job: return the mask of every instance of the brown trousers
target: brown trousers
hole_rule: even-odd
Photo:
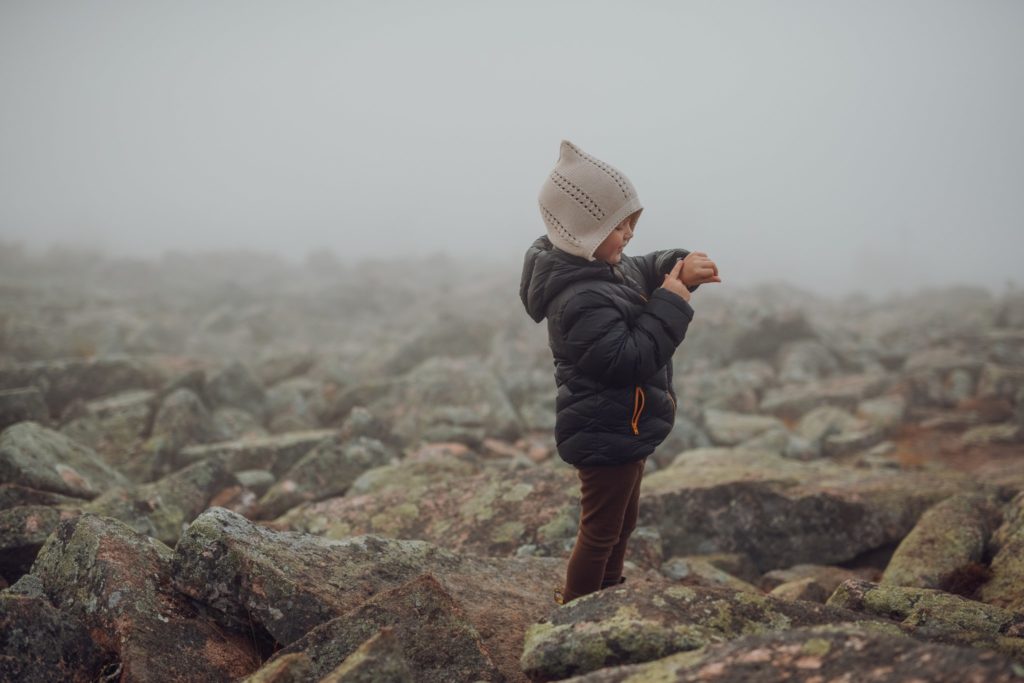
[[[563,603],[618,583],[621,577],[628,540],[637,523],[641,481],[646,459],[622,465],[577,468],[581,484],[581,516],[576,542],[569,560],[563,597]]]

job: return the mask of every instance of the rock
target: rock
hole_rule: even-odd
[[[755,586],[724,571],[705,559],[698,556],[692,557],[684,557],[678,556],[669,559],[661,565],[660,571],[667,577],[674,580],[687,579],[689,584],[696,583],[700,585],[721,586],[734,590],[762,594],[762,591]]]
[[[861,552],[899,541],[908,533],[926,507],[954,493],[976,487],[966,475],[950,472],[902,471],[850,468],[827,461],[797,462],[771,453],[720,449],[704,449],[682,453],[672,465],[645,478],[640,505],[640,523],[659,528],[666,553],[671,556],[717,552],[738,552],[748,555],[762,571],[810,561],[833,563],[852,559]]]
[[[1012,683],[1020,679],[1020,664],[994,652],[925,642],[881,628],[877,624],[845,623],[802,627],[760,634],[746,635],[724,643],[714,644],[693,652],[682,652],[649,663],[609,668],[566,680],[572,683],[619,683],[649,681],[680,683],[697,683],[711,680],[750,683],[785,681],[812,683],[870,680],[879,683],[908,683],[922,681],[933,683],[963,683],[967,681],[990,683]]]
[[[980,592],[981,599],[988,603],[1019,612],[1024,612],[1024,492],[1020,492],[1006,505],[1004,519],[991,540],[991,551],[993,555],[990,565],[992,575],[988,582],[981,587]]]
[[[118,355],[110,355],[87,360],[71,359],[27,362],[8,368],[0,368],[0,389],[10,389],[34,386],[43,393],[51,416],[60,415],[74,399],[89,400],[131,389],[154,389],[162,380],[157,372],[138,360]]]
[[[304,653],[293,653],[288,655],[274,658],[264,664],[261,668],[245,679],[242,683],[305,683],[310,680],[310,672],[313,664]]]
[[[320,683],[376,683],[380,682],[395,683],[412,683],[416,679],[402,652],[401,645],[394,633],[394,629],[386,626],[366,641],[337,667],[321,680]],[[439,680],[460,680],[449,678],[443,678]]]
[[[395,540],[365,535],[335,542],[293,532],[275,532],[256,525],[237,514],[215,506],[198,516],[175,547],[175,585],[181,592],[216,609],[222,622],[248,628],[250,619],[278,643],[288,645],[317,626],[357,608],[369,598],[429,571],[464,610],[502,675],[519,678],[518,662],[526,626],[552,609],[552,589],[564,580],[564,561],[548,558],[488,558],[455,554],[423,541]]]
[[[908,357],[903,367],[904,378],[909,387],[912,403],[916,406],[954,407],[960,402],[974,395],[978,378],[983,364],[981,360],[954,348],[948,347],[937,347],[916,352]]]
[[[1024,615],[935,589],[894,586],[852,579],[842,582],[825,605],[844,608],[894,620],[915,637],[940,642],[992,649],[1017,659],[1024,659]]]
[[[164,398],[156,414],[151,434],[143,449],[160,463],[157,472],[164,473],[171,471],[168,464],[174,459],[175,455],[187,445],[206,443],[218,440],[218,434],[211,415],[197,394],[186,388],[178,388]]]
[[[949,591],[964,580],[971,567],[982,561],[988,539],[1000,521],[1000,512],[994,500],[980,495],[963,494],[950,497],[936,504],[924,512],[912,530],[900,543],[889,562],[881,579],[881,584],[925,588],[935,588]]]
[[[891,394],[861,401],[857,406],[856,413],[873,426],[885,433],[893,433],[903,422],[906,416],[907,404],[903,396],[896,394]]]
[[[352,611],[318,626],[279,652],[276,656],[304,652],[313,664],[311,678],[318,679],[328,674],[383,628],[393,629],[393,640],[400,645],[393,653],[399,660],[404,661],[416,681],[463,681],[498,680],[500,676],[484,647],[479,634],[460,607],[433,576],[425,574],[392,589],[377,594]]]
[[[41,392],[36,386],[20,388],[0,390],[0,431],[13,424],[23,421],[32,421],[44,424],[48,422],[50,418],[49,412]]]
[[[803,384],[792,384],[767,391],[760,403],[760,411],[795,420],[815,407],[823,404],[853,410],[859,402],[882,393],[888,387],[890,380],[883,374],[855,374],[829,377],[825,379]]]
[[[734,357],[745,358],[752,357],[768,359],[774,357],[783,345],[796,340],[815,338],[815,333],[802,312],[795,310],[790,310],[763,315],[740,334],[735,340],[733,351]]]
[[[228,471],[233,472],[249,469],[261,469],[269,471],[276,477],[280,477],[292,467],[315,446],[326,439],[334,437],[337,430],[327,429],[325,430],[312,430],[191,446],[182,449],[173,460],[172,468],[179,468],[191,463],[207,459],[217,459],[223,462]]]
[[[83,510],[122,521],[138,533],[146,535],[172,546],[176,543],[183,529],[201,512],[206,509],[211,499],[222,490],[236,483],[235,479],[226,469],[222,462],[215,460],[207,460],[198,462],[152,483],[126,488],[111,489],[83,506]]]
[[[119,468],[129,461],[148,432],[155,410],[155,392],[148,390],[130,390],[107,397],[81,403],[79,413],[60,426],[60,431],[74,440],[93,449],[111,466]]]
[[[116,652],[122,665],[121,680],[146,681],[229,681],[246,675],[256,669],[260,661],[247,636],[229,632],[217,625],[171,589],[171,549],[157,541],[137,533],[121,522],[87,513],[61,523],[41,549],[31,572],[43,582],[47,596],[61,612],[82,621],[100,647]]]
[[[805,339],[784,344],[779,351],[776,361],[779,381],[784,384],[814,381],[835,374],[839,371],[839,363],[836,357],[826,346],[816,339]]]
[[[31,505],[10,508],[0,511],[0,574],[8,580],[16,580],[29,570],[39,550],[48,536],[56,527],[61,519],[73,515],[70,511],[62,511],[57,508],[39,505]]]
[[[735,361],[725,368],[714,370],[696,370],[684,373],[676,372],[673,380],[679,384],[679,412],[683,415],[699,416],[704,407],[736,412],[752,413],[757,410],[759,393],[775,381],[774,370],[769,363],[759,360]]]
[[[491,350],[495,334],[494,322],[446,308],[435,311],[435,317],[421,326],[407,327],[396,345],[388,345],[378,349],[371,355],[365,371],[368,376],[383,376],[406,373],[422,363],[431,361],[436,358],[484,358]]]
[[[782,630],[806,625],[863,620],[863,616],[851,611],[810,603],[798,603],[722,588],[675,585],[642,585],[627,583],[619,587],[605,589],[576,599],[550,613],[546,619],[531,626],[527,632],[521,662],[523,672],[533,680],[559,679],[605,667],[654,660],[676,652],[691,650],[744,635]]]
[[[0,483],[10,483],[40,490],[63,494],[79,498],[91,499],[110,486],[127,484],[127,480],[118,472],[106,465],[94,451],[73,441],[60,433],[34,422],[21,422],[9,427],[0,434]]]
[[[839,457],[868,450],[884,441],[884,433],[879,429],[868,425],[855,430],[829,435],[825,438],[822,448],[824,455],[831,457]]]
[[[833,457],[844,455],[869,448],[882,440],[884,435],[881,429],[873,426],[842,409],[831,406],[822,406],[813,410],[801,417],[796,429],[799,435],[806,439],[825,456]]]
[[[537,467],[518,472],[513,476],[492,469],[460,479],[458,486],[452,486],[450,478],[416,488],[394,487],[363,495],[353,493],[297,508],[276,520],[274,527],[339,538],[370,533],[396,538],[422,539],[456,551],[495,556],[513,555],[524,544],[533,545],[535,555],[565,556],[576,538],[578,523],[579,480],[569,469]]]
[[[993,425],[981,425],[970,429],[962,435],[960,441],[965,447],[976,446],[982,446],[999,443],[1016,443],[1024,441],[1024,429],[1017,422],[1008,422],[1003,424]]]
[[[761,574],[748,556],[738,553],[712,553],[710,554],[689,556],[690,558],[705,561],[715,567],[731,575],[749,583],[755,582]]]
[[[979,377],[976,393],[979,398],[998,398],[1013,400],[1024,387],[1024,367],[1010,367],[991,363],[987,363],[982,367]]]
[[[814,602],[824,604],[830,595],[829,591],[818,581],[811,576],[779,584],[768,593],[773,597],[786,600],[797,600]]]
[[[306,374],[316,364],[316,355],[310,351],[304,351],[272,355],[263,359],[257,364],[255,372],[258,380],[263,386],[272,387],[280,382]]]
[[[326,408],[323,384],[306,376],[288,379],[269,389],[266,394],[268,425],[276,433],[306,429],[315,429],[320,427],[320,416]]]
[[[413,444],[432,441],[458,441],[478,448],[486,436],[513,441],[521,435],[523,427],[514,408],[496,376],[483,362],[474,358],[459,359],[434,356],[417,366],[401,378],[390,393],[367,407],[373,413],[392,423],[395,434],[405,443]]]
[[[757,584],[765,590],[772,591],[784,584],[794,584],[809,579],[821,586],[826,593],[826,597],[832,594],[843,581],[849,579],[860,579],[875,580],[880,576],[881,572],[872,568],[849,569],[837,566],[802,563],[785,568],[772,570],[763,574]]]
[[[0,484],[0,510],[27,505],[56,506],[76,506],[82,504],[82,499],[63,495],[47,491],[43,491],[13,484]]]
[[[321,441],[300,459],[258,502],[258,518],[267,519],[277,517],[300,503],[319,500],[344,494],[358,476],[371,468],[385,465],[399,454],[375,439],[360,437],[353,440],[343,439],[336,435]]]
[[[241,486],[251,491],[257,496],[265,493],[276,481],[276,477],[270,472],[266,470],[256,469],[251,470],[243,470],[235,473],[235,477]]]
[[[354,406],[344,420],[340,428],[341,437],[345,439],[354,439],[358,437],[364,437],[377,440],[390,445],[396,445],[397,441],[389,425],[365,408],[361,406]]]
[[[44,588],[41,581],[35,576],[31,574],[25,574],[19,579],[0,594],[7,594],[46,599]]]
[[[205,396],[212,407],[230,406],[244,410],[262,420],[265,416],[266,408],[266,394],[260,382],[244,363],[234,360],[206,381]]]
[[[674,458],[681,452],[697,448],[712,447],[711,439],[703,429],[693,420],[683,414],[678,413],[672,430],[666,439],[654,452],[650,457],[649,462],[653,461],[661,467],[669,465]]]
[[[54,681],[65,681],[71,683],[89,683],[98,680],[108,658],[93,642],[87,629],[77,620],[59,612],[42,596],[21,594],[12,589],[0,593],[0,680],[27,683],[50,683]]]
[[[214,431],[218,439],[233,440],[267,436],[268,432],[252,414],[242,409],[229,406],[224,406],[213,411],[212,416]]]
[[[705,427],[712,441],[718,445],[736,445],[769,431],[785,431],[784,425],[776,418],[768,416],[734,413],[719,410],[709,409],[704,412],[704,421]]]
[[[798,421],[795,431],[801,436],[816,444],[822,444],[827,436],[857,430],[863,427],[864,423],[859,420],[847,411],[833,406],[824,405],[818,407],[803,415]]]
[[[406,490],[410,493],[436,483],[465,478],[481,473],[483,465],[481,459],[462,444],[456,444],[457,448],[422,449],[398,462],[374,468],[365,472],[354,481],[348,491],[349,495],[362,495],[390,489]]]

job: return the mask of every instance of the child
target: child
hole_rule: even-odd
[[[672,385],[672,355],[684,337],[693,315],[689,297],[699,284],[720,281],[716,265],[703,253],[677,249],[657,251],[641,256],[628,256],[622,251],[633,235],[642,207],[632,183],[616,168],[586,153],[566,139],[561,141],[559,160],[540,190],[539,205],[548,232],[534,241],[525,256],[519,293],[528,313],[538,323],[546,317],[557,389],[555,439],[560,458],[576,467],[581,484],[581,518],[575,546],[569,561],[564,589],[554,591],[558,605],[625,580],[622,571],[627,541],[637,523],[640,483],[646,459],[673,429],[677,402]]]

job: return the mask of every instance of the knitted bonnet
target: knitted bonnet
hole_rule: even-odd
[[[556,165],[542,185],[538,198],[540,210],[551,242],[558,248],[591,261],[595,260],[593,253],[618,224],[631,214],[643,210],[634,186],[626,176],[614,167],[588,154],[564,138],[560,145],[560,154]]]

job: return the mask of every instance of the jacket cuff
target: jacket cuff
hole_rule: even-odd
[[[693,317],[694,311],[690,305],[683,297],[660,286],[652,295],[648,302],[648,308],[650,312],[662,319],[679,333],[681,339]]]

